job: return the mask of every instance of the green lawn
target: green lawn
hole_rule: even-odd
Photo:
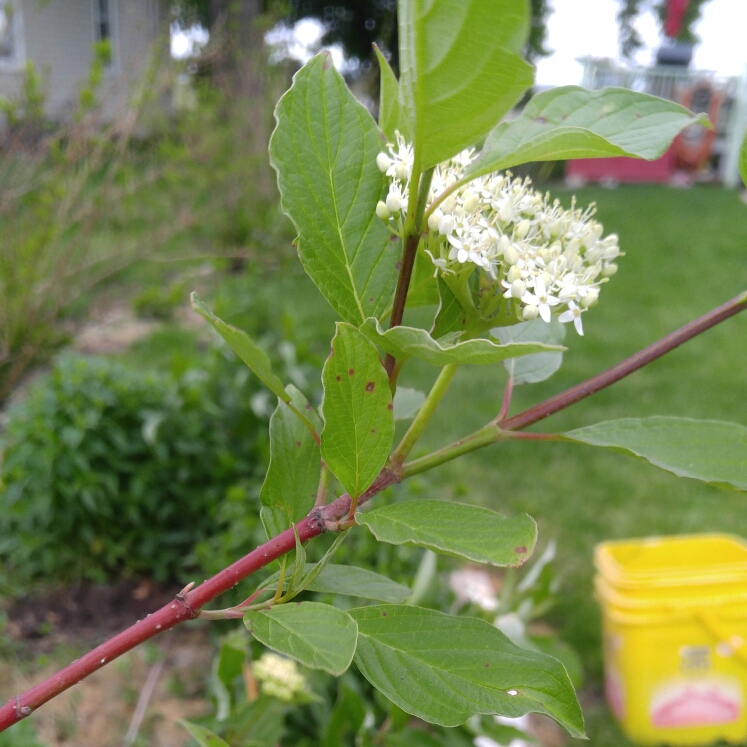
[[[589,736],[594,747],[626,745],[598,698],[601,680],[600,615],[592,594],[593,547],[604,539],[705,531],[724,531],[747,535],[747,496],[680,479],[630,458],[571,444],[512,443],[486,449],[436,470],[427,485],[445,495],[489,505],[508,513],[526,511],[538,520],[542,543],[556,537],[564,580],[562,601],[554,619],[566,639],[581,653],[587,672]],[[576,194],[580,205],[595,201],[606,232],[618,232],[625,257],[620,260],[620,271],[603,290],[599,305],[585,316],[585,336],[580,339],[570,327],[566,341],[569,350],[560,372],[547,382],[517,390],[512,411],[517,412],[606,368],[742,291],[747,285],[747,208],[735,193],[709,187],[679,190],[656,186],[624,186],[612,191],[589,187]],[[747,314],[730,320],[613,387],[542,423],[540,429],[558,431],[615,418],[665,414],[731,420],[747,424]],[[423,453],[478,428],[498,411],[505,378],[501,367],[472,367],[459,372],[444,406],[422,438]],[[297,319],[297,334],[314,342],[322,331],[331,332],[333,316],[287,276],[280,284],[297,286],[286,309]],[[425,389],[436,371],[425,364],[410,363],[403,372],[400,383]],[[571,195],[559,194],[565,204]]]
[[[427,495],[433,493],[488,505],[509,514],[526,510],[539,521],[541,543],[557,539],[563,579],[563,596],[552,621],[582,656],[588,678],[583,693],[591,744],[597,747],[628,745],[607,714],[601,699],[600,613],[592,594],[593,547],[604,539],[705,531],[727,531],[747,536],[747,496],[677,478],[630,458],[572,444],[523,442],[491,447],[439,468],[422,481]],[[744,290],[747,285],[747,209],[736,193],[706,186],[684,191],[658,186],[623,186],[613,191],[590,187],[576,193],[580,206],[595,200],[606,232],[618,232],[624,253],[618,274],[603,289],[599,305],[584,317],[585,337],[578,337],[570,327],[565,341],[569,349],[560,372],[547,382],[517,390],[511,412],[515,413],[606,368]],[[547,431],[560,431],[615,418],[665,414],[731,420],[747,424],[747,317],[747,313],[728,321],[624,381],[535,427]],[[238,324],[247,323],[257,305],[283,310],[297,340],[317,353],[320,363],[326,355],[335,317],[296,265],[257,281],[230,280],[211,302],[223,316]],[[505,379],[502,367],[467,367],[458,373],[443,408],[435,416],[415,454],[428,452],[478,428],[498,412]],[[400,384],[426,389],[435,377],[435,369],[410,361],[401,375]],[[558,196],[568,205],[571,195],[558,190]]]

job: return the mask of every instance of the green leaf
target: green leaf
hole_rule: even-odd
[[[423,170],[442,162],[484,137],[510,109],[533,82],[533,68],[520,57],[528,34],[530,17],[527,3],[522,0],[443,0],[437,3],[432,0],[405,0],[399,3],[400,89],[404,113]]]
[[[499,344],[487,339],[475,339],[448,345],[434,340],[426,330],[412,327],[400,326],[384,331],[376,319],[370,318],[359,328],[363,334],[386,352],[398,359],[414,357],[440,367],[449,364],[474,364],[483,365],[498,362],[515,357],[549,351],[561,351],[565,348],[537,343],[515,343],[507,345]]]
[[[379,126],[386,136],[389,142],[395,143],[395,131],[399,131],[409,142],[411,138],[407,128],[407,124],[402,115],[400,102],[399,85],[397,79],[388,62],[376,44],[374,44],[374,49],[380,68],[380,82]]]
[[[348,736],[354,737],[362,726],[366,715],[366,708],[360,694],[349,687],[344,681],[340,681],[337,701],[324,726],[320,747],[341,747],[346,744],[350,744],[352,740],[345,739]]]
[[[261,517],[268,537],[272,538],[306,516],[314,504],[318,485],[321,461],[320,448],[307,429],[285,403],[280,401],[270,420],[270,464],[260,494],[262,506]],[[301,393],[289,385],[288,394],[297,410],[307,412],[308,403]]]
[[[678,104],[657,97],[620,88],[608,88],[592,91],[575,86],[564,86],[540,93],[532,98],[520,116],[510,122],[502,122],[487,136],[480,156],[465,172],[470,178],[531,161],[624,156],[654,159],[662,155],[675,136],[688,125],[695,123],[710,126],[706,115],[694,114]]]
[[[575,737],[583,737],[583,717],[567,674],[560,663],[545,655],[520,649],[489,623],[474,618],[449,616],[433,610],[403,605],[381,605],[354,609],[349,612],[357,622],[359,635],[355,663],[368,681],[402,709],[424,720],[444,726],[457,726],[476,714],[498,714],[515,718],[529,712],[545,713],[555,719]]]
[[[392,397],[387,375],[380,361],[375,347],[354,327],[345,323],[337,323],[337,330],[332,342],[332,352],[325,364],[322,376],[324,391],[322,410],[325,422],[321,443],[321,454],[327,466],[337,478],[351,497],[358,497],[370,486],[386,462],[391,448],[394,432]]]
[[[434,305],[439,302],[437,281],[434,275],[434,266],[428,257],[419,252],[417,252],[406,303],[407,308],[413,308],[425,306]]]
[[[188,731],[200,747],[230,747],[225,741],[211,731],[204,727],[179,718],[176,722]]]
[[[747,427],[735,423],[672,417],[651,417],[642,419],[629,418],[605,422],[571,431],[562,435],[567,440],[607,448],[641,458],[678,476],[700,480],[722,487],[730,487],[747,492]]]
[[[402,387],[397,387],[393,401],[393,406],[394,420],[396,421],[412,419],[415,416],[425,400],[426,396],[423,392],[414,389]]]
[[[399,603],[410,597],[411,591],[408,587],[393,581],[387,577],[359,567],[336,564],[328,564],[311,582],[302,585],[305,590],[313,592],[335,594],[357,597],[382,602]],[[279,576],[278,571],[263,582],[262,586],[269,587],[277,583]],[[304,572],[308,574],[315,570],[316,565],[312,563],[306,563]]]
[[[348,669],[356,648],[357,625],[348,613],[329,605],[312,602],[302,602],[279,605],[266,610],[248,612],[244,618],[245,625],[256,639],[268,647],[291,658],[308,667],[323,670],[338,677]]]
[[[433,339],[437,339],[454,332],[464,332],[470,316],[451,289],[439,275],[437,284],[439,299],[439,308],[430,334]]]
[[[245,332],[221,320],[212,313],[196,293],[191,293],[191,307],[210,323],[239,357],[281,401],[287,403],[291,402],[291,397],[287,394],[283,383],[273,370],[269,357]]]
[[[746,133],[740,150],[739,159],[739,170],[744,184],[747,186],[747,133]]]
[[[450,502],[430,500],[415,500],[386,506],[355,515],[357,523],[367,526],[377,539],[392,544],[417,546],[476,562],[499,566],[519,566],[531,555],[536,541],[537,529],[534,520],[526,514],[508,518],[483,507]]]
[[[382,194],[385,181],[375,162],[383,146],[378,128],[365,107],[356,100],[335,68],[328,53],[320,53],[295,74],[293,86],[281,99],[276,110],[277,125],[270,144],[271,163],[277,171],[283,209],[293,222],[299,234],[298,252],[305,270],[330,304],[344,319],[358,325],[369,316],[379,316],[390,304],[394,289],[400,252],[399,242],[391,241],[387,227],[375,214],[375,207]]]
[[[446,747],[446,743],[438,736],[425,732],[420,729],[406,729],[399,733],[388,733],[383,742],[384,747]]]
[[[562,343],[565,337],[565,326],[553,318],[549,324],[540,319],[508,326],[491,329],[491,334],[499,339],[502,344],[506,344],[514,342],[538,342],[554,345]],[[547,352],[504,361],[503,364],[512,378],[515,386],[527,383],[537,383],[545,380],[554,374],[562,365],[563,352]]]

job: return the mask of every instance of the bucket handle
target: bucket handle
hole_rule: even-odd
[[[729,647],[734,654],[743,664],[747,665],[747,641],[741,636],[734,633],[716,616],[703,611],[696,615],[711,634],[718,640],[729,646]]]

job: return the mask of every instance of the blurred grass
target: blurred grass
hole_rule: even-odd
[[[720,530],[747,536],[747,496],[674,477],[644,463],[588,447],[554,443],[512,443],[486,449],[430,472],[429,486],[443,496],[484,504],[510,514],[526,510],[539,521],[541,542],[557,538],[564,583],[562,599],[554,620],[566,640],[581,653],[588,677],[584,693],[590,740],[597,747],[628,744],[608,715],[601,698],[600,614],[592,595],[593,547],[604,539]],[[517,389],[511,413],[515,413],[607,368],[747,288],[747,209],[736,193],[706,186],[683,191],[657,186],[622,186],[614,191],[588,187],[576,194],[580,206],[595,201],[606,232],[618,232],[624,252],[618,274],[603,288],[600,304],[584,317],[585,337],[579,337],[569,328],[566,343],[569,348],[560,372],[547,382]],[[747,424],[747,317],[747,313],[728,321],[625,380],[535,427],[546,431],[560,431],[610,419],[664,414],[731,420]],[[442,407],[427,430],[415,454],[428,452],[478,428],[499,411],[505,376],[501,367],[470,367],[460,371]],[[299,270],[286,268],[263,281],[261,292],[272,294],[294,327],[294,336],[325,357],[335,317]],[[437,372],[425,364],[409,362],[399,383],[426,389]],[[237,287],[220,291],[238,297],[240,281]],[[566,206],[571,196],[554,189]]]
[[[508,514],[526,511],[539,522],[541,544],[556,538],[564,589],[552,622],[581,654],[588,678],[582,694],[590,741],[596,747],[624,747],[629,744],[609,715],[603,702],[600,615],[592,594],[593,550],[598,541],[615,538],[709,531],[732,532],[747,537],[747,496],[676,477],[628,457],[573,444],[524,442],[491,447],[436,469],[423,480],[426,497],[445,497],[487,505]],[[747,208],[735,193],[708,186],[685,190],[640,185],[608,190],[588,187],[576,193],[580,206],[595,201],[606,233],[617,232],[625,255],[619,262],[620,270],[603,289],[599,305],[584,317],[585,337],[580,337],[569,327],[563,368],[549,381],[516,390],[511,413],[522,410],[605,369],[747,288]],[[747,424],[747,313],[727,321],[614,386],[535,426],[534,430],[559,431],[616,418],[673,415],[730,420]],[[321,365],[328,352],[336,317],[295,261],[282,263],[271,272],[229,277],[210,295],[209,304],[226,320],[256,332],[270,316],[279,315],[288,338],[305,347]],[[478,428],[498,412],[506,377],[502,366],[462,368],[413,456],[424,454]],[[129,355],[140,365],[167,365],[175,353],[196,361],[201,353],[193,333],[167,325],[155,339],[138,344]],[[410,360],[400,378],[400,384],[426,390],[435,378],[436,368]],[[566,206],[572,195],[552,189]]]

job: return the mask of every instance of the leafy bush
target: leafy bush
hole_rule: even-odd
[[[216,350],[207,373],[188,370],[177,379],[161,373],[141,373],[109,360],[63,356],[48,376],[34,386],[27,400],[10,412],[0,487],[0,558],[26,579],[68,579],[80,577],[97,580],[128,573],[146,574],[160,581],[177,577],[194,564],[193,546],[219,531],[229,506],[244,505],[256,491],[258,470],[264,462],[265,443],[258,418],[249,406],[253,391],[243,370],[237,377],[235,365]]]

